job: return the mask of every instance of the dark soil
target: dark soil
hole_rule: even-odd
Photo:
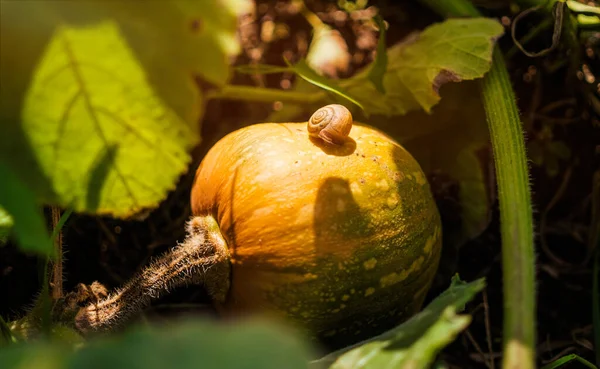
[[[598,115],[590,101],[600,98],[594,72],[598,67],[598,35],[570,48],[565,45],[540,58],[530,58],[517,51],[508,62],[529,143],[537,141],[543,148],[556,141],[564,142],[571,150],[571,157],[558,162],[557,172],[550,176],[545,165],[530,164],[536,229],[538,316],[538,360],[541,365],[567,353],[575,353],[593,362],[592,313],[592,281],[589,239],[592,207],[592,178],[597,166],[600,139]],[[152,257],[173,246],[184,238],[184,224],[190,215],[189,194],[195,167],[207,150],[222,136],[241,125],[263,121],[274,108],[273,104],[215,101],[208,104],[203,122],[203,141],[194,154],[194,164],[167,199],[145,219],[140,221],[124,221],[73,214],[64,229],[65,259],[65,289],[70,290],[78,283],[90,283],[97,280],[110,288],[119,286]],[[502,346],[502,288],[499,216],[496,202],[490,226],[479,237],[462,246],[457,253],[446,251],[441,276],[430,292],[430,299],[447,287],[450,275],[455,272],[468,281],[482,277],[487,279],[488,288],[466,307],[474,317],[468,329],[439,357],[451,368],[482,368],[500,365]],[[311,32],[310,26],[302,16],[290,10],[288,2],[258,1],[256,16],[242,20],[241,35],[244,51],[235,64],[261,63],[283,65],[282,54],[294,61],[305,55]],[[39,260],[25,256],[11,244],[0,249],[0,316],[11,319],[21,315],[34,299],[39,289]],[[308,7],[340,32],[347,42],[352,60],[348,69],[337,76],[347,77],[372,60],[377,38],[377,31],[351,19],[335,20],[336,2],[307,1]],[[372,0],[390,26],[387,41],[390,46],[414,30],[421,29],[439,18],[415,2]],[[212,313],[207,297],[200,288],[180,289],[154,305],[145,313],[154,319],[163,319],[184,313]],[[233,83],[281,88],[293,80],[292,76],[276,74],[258,78],[236,73]],[[455,226],[456,202],[452,193],[436,191],[445,226]],[[288,36],[266,41],[261,38],[261,30],[267,22],[287,25]],[[488,16],[514,18],[504,1],[481,1]],[[531,50],[539,50],[549,46],[552,29],[547,29],[526,46]],[[540,22],[539,16],[534,14],[520,22],[518,36],[522,35]],[[514,47],[509,35],[502,38],[500,45],[506,51]],[[573,59],[574,52],[580,60]]]

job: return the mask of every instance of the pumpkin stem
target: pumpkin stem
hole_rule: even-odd
[[[230,271],[229,254],[227,246],[213,217],[209,216],[195,216],[187,223],[187,236],[183,243],[174,248],[135,275],[132,279],[114,293],[98,301],[81,308],[75,318],[75,327],[84,333],[95,331],[107,331],[122,325],[132,317],[138,314],[154,300],[159,298],[175,288],[192,284],[203,284],[210,296],[216,301],[223,302],[229,289],[230,279]]]

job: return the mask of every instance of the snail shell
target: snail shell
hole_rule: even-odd
[[[353,119],[349,110],[344,106],[337,104],[330,104],[319,109],[312,115],[308,121],[307,128],[310,137],[317,137],[330,144],[341,145],[346,141],[352,127]]]

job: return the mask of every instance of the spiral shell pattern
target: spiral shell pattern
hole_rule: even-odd
[[[312,115],[308,121],[307,128],[308,132],[311,137],[317,137],[330,144],[342,145],[346,140],[351,130],[353,121],[350,111],[344,106],[337,104],[330,104],[319,109]]]

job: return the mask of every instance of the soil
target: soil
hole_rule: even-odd
[[[563,45],[542,58],[530,58],[518,51],[507,62],[517,96],[529,145],[534,141],[546,148],[553,142],[560,141],[570,148],[570,158],[558,161],[556,173],[548,173],[548,159],[541,165],[530,163],[536,227],[538,362],[543,365],[562,355],[574,353],[593,362],[592,313],[592,266],[590,244],[593,173],[598,170],[599,134],[598,112],[590,101],[600,98],[593,70],[598,70],[598,35],[570,49]],[[203,142],[194,152],[194,161],[189,172],[182,176],[176,190],[143,221],[125,221],[74,214],[64,228],[65,268],[65,290],[71,290],[77,284],[99,281],[110,289],[119,286],[152,257],[160,254],[184,238],[184,224],[190,215],[189,194],[195,168],[204,154],[219,138],[240,125],[264,121],[275,105],[226,101],[211,101],[207,106],[202,125]],[[430,300],[447,287],[451,273],[458,273],[464,281],[486,277],[487,289],[465,308],[473,317],[472,324],[439,357],[451,368],[490,368],[500,366],[502,346],[502,293],[500,222],[496,202],[489,226],[480,236],[464,245],[456,253],[448,252],[442,262],[443,275],[429,293]],[[283,65],[282,54],[294,61],[304,56],[311,34],[310,24],[285,1],[258,1],[256,16],[242,19],[240,31],[244,53],[234,62],[239,65],[254,63]],[[0,316],[9,320],[21,315],[39,292],[40,261],[33,257],[24,255],[11,244],[0,248]],[[335,2],[307,1],[307,6],[323,20],[339,31],[347,43],[351,61],[346,71],[337,71],[337,77],[348,77],[372,60],[377,38],[375,29],[356,20],[339,18]],[[398,42],[410,33],[441,19],[417,3],[379,0],[371,2],[390,25],[387,40],[388,46]],[[182,314],[213,314],[208,299],[202,289],[188,288],[175,291],[168,297],[154,303],[144,314],[150,319],[163,319]],[[236,73],[232,83],[284,88],[294,81],[292,76],[277,74],[257,78]],[[446,226],[455,225],[456,201],[452,192],[436,191],[438,203]],[[478,1],[488,16],[514,18],[507,1]],[[552,28],[543,31],[526,47],[530,50],[540,50],[550,45]],[[540,15],[532,14],[519,23],[518,38],[540,23]],[[269,23],[283,25],[281,38],[269,39],[261,36],[261,30]],[[510,37],[503,37],[499,44],[505,52],[514,47]],[[573,62],[573,52],[581,57]],[[554,135],[548,139],[548,126]],[[568,364],[574,369],[580,364]]]

